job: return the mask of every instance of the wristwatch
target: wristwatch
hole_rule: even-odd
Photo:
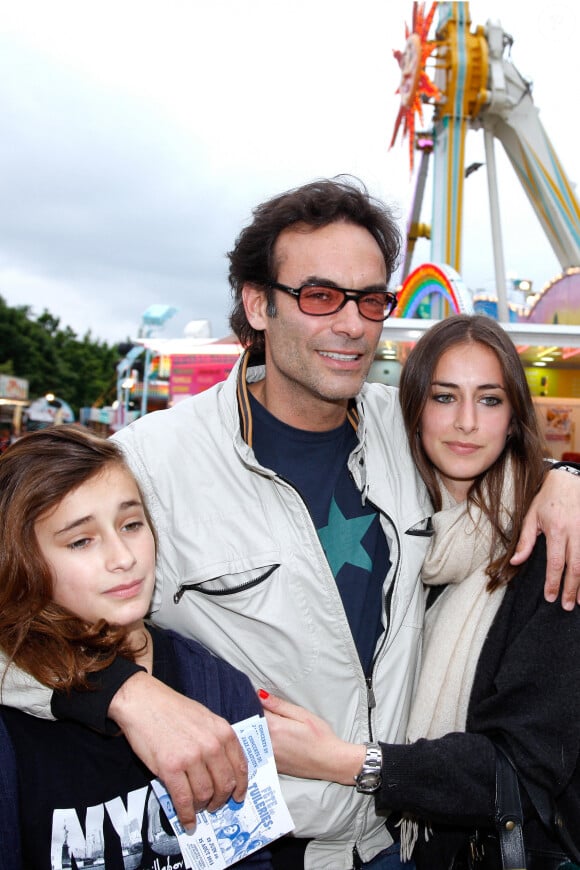
[[[355,777],[356,789],[359,793],[368,794],[372,794],[378,791],[382,782],[382,751],[381,746],[377,743],[366,743],[366,756],[360,771]]]
[[[565,463],[556,463],[554,466],[554,470],[562,470],[580,477],[580,467],[573,465],[569,465]]]

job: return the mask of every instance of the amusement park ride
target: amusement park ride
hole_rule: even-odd
[[[473,310],[473,300],[460,279],[464,189],[464,179],[477,165],[465,168],[465,139],[468,130],[483,130],[497,300],[488,312],[504,323],[552,324],[555,334],[563,324],[580,324],[580,207],[572,186],[545,131],[533,101],[530,83],[523,78],[507,55],[513,41],[497,22],[471,28],[469,2],[433,2],[426,12],[425,3],[413,3],[412,29],[407,29],[404,51],[394,53],[401,67],[400,95],[401,102],[391,144],[395,143],[399,132],[408,139],[411,169],[416,149],[420,155],[407,230],[407,245],[397,312],[399,318],[441,318],[452,312]],[[560,264],[563,272],[544,288],[529,311],[517,310],[507,299],[494,144],[499,139]],[[419,223],[430,161],[433,165],[432,227]],[[416,240],[423,235],[431,239],[431,262],[410,270]],[[423,105],[433,105],[433,126],[428,132],[416,130],[417,117],[423,124]],[[435,39],[428,38],[436,17]],[[427,62],[434,68],[433,80],[427,72]]]

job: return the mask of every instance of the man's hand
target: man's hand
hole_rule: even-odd
[[[525,518],[515,554],[510,563],[516,565],[522,564],[531,554],[537,535],[541,532],[545,533],[547,545],[547,563],[544,593],[547,601],[555,601],[560,590],[564,568],[565,573],[562,591],[562,608],[572,611],[577,601],[580,605],[580,477],[556,469],[548,473],[540,491],[534,500]]]
[[[243,800],[247,786],[247,765],[243,751],[235,733],[228,722],[198,703],[181,695],[145,672],[140,672],[129,678],[114,696],[109,708],[109,716],[119,725],[137,756],[164,782],[172,799],[180,821],[187,830],[195,825],[196,811],[203,809],[216,810],[232,796],[237,801]]]

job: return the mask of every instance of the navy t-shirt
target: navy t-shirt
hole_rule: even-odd
[[[289,426],[271,415],[254,397],[250,397],[254,426],[253,448],[257,459],[263,466],[273,470],[297,489],[309,509],[338,588],[365,674],[369,673],[377,640],[382,632],[382,587],[390,565],[388,546],[376,508],[368,503],[363,505],[361,494],[354,483],[348,469],[348,457],[358,443],[355,430],[348,420],[336,429],[320,432],[306,431]]]
[[[22,867],[43,870],[89,867],[111,870],[183,870],[185,864],[178,842],[150,785],[153,775],[136,756],[123,736],[106,736],[72,722],[39,719],[16,709],[1,707],[0,719],[11,738],[18,770],[20,831],[22,843]],[[154,641],[154,676],[179,691],[187,687],[181,671],[189,673],[187,694],[232,722],[259,713],[260,705],[247,677],[196,643],[151,626],[150,631]],[[269,854],[262,851],[243,859],[239,867],[271,868]],[[10,855],[0,855],[0,867],[14,867]],[[0,804],[7,798],[0,792]]]

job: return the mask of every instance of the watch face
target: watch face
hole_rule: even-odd
[[[355,778],[357,791],[366,794],[372,794],[379,789],[382,781],[382,751],[380,745],[375,743],[366,743],[366,756],[360,772]]]
[[[357,789],[362,792],[367,793],[371,793],[375,791],[380,787],[381,781],[381,774],[377,772],[375,773],[361,773],[357,779]]]

